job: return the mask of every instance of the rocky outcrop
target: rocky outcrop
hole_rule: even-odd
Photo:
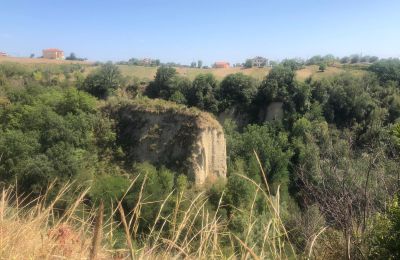
[[[206,182],[206,180],[212,181],[212,182],[219,178],[226,178],[226,145],[224,135],[221,127],[216,128],[214,127],[207,127],[200,130],[192,150],[190,160],[196,183],[201,184]]]
[[[178,172],[187,174],[189,178],[199,186],[207,182],[226,177],[226,144],[222,127],[210,114],[161,100],[139,99],[132,101],[113,100],[104,109],[116,122],[116,127],[119,143],[123,148],[128,160],[134,162],[141,162],[148,161],[156,165],[163,165]]]

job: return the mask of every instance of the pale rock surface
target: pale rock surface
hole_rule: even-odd
[[[180,173],[185,173],[197,185],[202,185],[207,182],[213,182],[219,179],[226,178],[227,167],[226,162],[226,143],[222,127],[212,115],[195,109],[190,109],[163,101],[164,106],[151,100],[146,100],[146,102],[120,101],[116,104],[106,106],[105,111],[115,120],[118,139],[129,161],[136,162],[149,162],[156,165],[163,165]]]

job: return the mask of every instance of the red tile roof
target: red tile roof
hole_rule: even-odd
[[[229,65],[229,62],[218,61],[214,63],[217,65]]]
[[[48,48],[50,49],[45,49],[42,51],[47,52],[64,52],[62,50],[55,48]]]

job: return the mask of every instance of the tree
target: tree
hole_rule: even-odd
[[[30,58],[34,58],[35,56],[36,55],[32,53],[30,56]]]
[[[323,59],[324,63],[331,65],[336,59],[332,54],[328,54],[324,56]]]
[[[188,92],[187,98],[189,106],[195,106],[201,109],[215,113],[219,112],[218,111],[218,102],[215,96],[218,90],[218,83],[213,74],[199,74],[194,80],[191,87]]]
[[[319,66],[319,70],[320,72],[324,72],[326,68],[326,64],[325,63],[321,63]]]
[[[305,113],[310,107],[311,90],[309,84],[301,82],[297,82],[295,79],[295,72],[289,67],[277,66],[272,69],[261,85],[256,96],[255,103],[258,107],[260,113],[264,111],[271,102],[282,102],[284,110],[287,114],[296,117],[296,112]]]
[[[203,62],[200,60],[198,60],[197,65],[198,68],[202,68]]]
[[[193,68],[195,68],[197,64],[195,64],[197,63],[193,61],[193,63],[192,61],[190,67]]]
[[[323,60],[323,58],[319,55],[315,55],[317,56],[314,56],[307,60],[307,65],[313,65],[320,64]]]
[[[262,106],[268,105],[270,102],[277,101],[283,101],[288,98],[288,89],[293,89],[295,84],[295,74],[293,70],[288,67],[278,66],[272,68],[270,72],[259,88],[257,95],[257,102]]]
[[[371,232],[369,244],[370,244],[370,249],[369,256],[373,259],[400,259],[400,212],[399,199],[397,195],[389,205],[387,212],[383,214],[378,214],[374,220],[374,226],[373,232]]]
[[[375,73],[379,79],[382,84],[386,84],[390,81],[393,81],[400,85],[400,59],[383,59],[381,60],[376,62],[369,67],[369,70]]]
[[[345,64],[349,63],[350,59],[349,57],[345,56],[346,57],[342,57],[340,60],[340,63]]]
[[[66,60],[77,60],[78,59],[75,54],[76,53],[71,52],[73,53],[69,53],[71,54],[67,57],[66,56]]]
[[[191,87],[191,81],[187,78],[176,75],[172,77],[166,82],[166,88],[162,90],[161,89],[160,96],[158,97],[178,103],[183,104],[187,104],[187,99],[186,97]]]
[[[351,55],[350,59],[350,63],[352,64],[359,63],[360,61],[360,55],[356,54],[352,55]]]
[[[132,58],[128,60],[128,64],[133,65],[139,65],[140,64],[140,60],[136,58]]]
[[[304,61],[300,59],[284,59],[281,63],[282,66],[285,67],[289,68],[294,71],[297,70],[302,69],[304,66]]]
[[[360,59],[361,64],[362,63],[369,62],[370,57],[368,56],[361,56]]]
[[[380,59],[376,56],[372,56],[369,58],[369,62],[372,63],[373,63],[379,60]]]
[[[145,91],[145,95],[146,95],[151,98],[156,98],[160,97],[162,91],[168,91],[169,87],[168,85],[168,81],[177,74],[177,72],[175,68],[166,66],[160,66],[157,70],[156,75],[154,79],[148,86]]]
[[[244,73],[237,73],[226,76],[222,82],[221,82],[219,91],[220,109],[224,110],[229,107],[238,106],[243,109],[247,109],[251,103],[257,91],[256,81],[252,77],[242,74]]]
[[[251,59],[247,59],[244,64],[244,67],[247,68],[252,68],[253,64]]]
[[[100,68],[88,75],[83,84],[82,89],[95,96],[101,99],[105,99],[109,96],[114,93],[114,91],[122,85],[122,75],[119,68],[115,65],[110,62],[107,63],[102,65],[101,64]]]
[[[242,134],[235,135],[234,140],[229,140],[231,149],[229,152],[229,159],[233,162],[238,162],[238,160],[244,160],[245,168],[247,171],[246,175],[255,180],[260,180],[260,172],[259,165],[255,159],[254,150],[258,155],[262,166],[267,174],[266,178],[267,178],[273,192],[277,192],[277,188],[280,184],[283,198],[283,200],[288,200],[288,182],[289,184],[288,168],[292,154],[289,146],[287,133],[279,126],[268,124],[263,125],[248,125],[244,130]]]
[[[334,122],[338,125],[343,126],[349,126],[357,122],[362,122],[368,119],[373,111],[376,107],[376,101],[372,98],[370,93],[365,88],[375,83],[370,81],[370,84],[366,84],[366,78],[360,79],[349,74],[336,77],[330,82],[327,91],[329,97],[324,107],[324,114],[328,122]]]

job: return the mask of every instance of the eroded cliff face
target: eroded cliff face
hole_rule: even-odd
[[[214,181],[220,178],[225,178],[227,169],[226,162],[226,144],[222,126],[210,114],[163,101],[157,100],[123,101],[119,100],[107,105],[104,110],[115,120],[119,144],[122,146],[128,160],[132,162],[141,162],[148,161],[156,165],[164,165],[180,173],[186,173],[190,179],[198,185]]]
[[[192,150],[191,157],[192,165],[195,178],[195,182],[201,184],[205,183],[207,180],[212,182],[219,178],[225,178],[227,169],[226,162],[226,145],[222,127],[218,128],[208,127],[204,129],[201,129],[196,139],[197,139],[194,145],[194,149]]]

